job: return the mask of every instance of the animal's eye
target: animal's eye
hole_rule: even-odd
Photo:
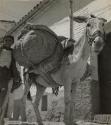
[[[87,26],[88,27],[90,27],[92,25],[88,23]]]

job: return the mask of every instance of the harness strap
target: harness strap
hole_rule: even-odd
[[[96,37],[99,36],[103,38],[105,41],[106,38],[105,31],[103,35],[101,32],[96,32],[91,36],[86,29],[86,37],[87,35],[89,45],[92,45],[93,42]]]

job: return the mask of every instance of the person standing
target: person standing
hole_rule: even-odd
[[[6,35],[5,37],[4,35],[3,42],[3,43],[1,47],[0,48],[0,119],[1,125],[2,125],[3,118],[1,118],[2,115],[5,109],[4,107],[4,103],[5,101],[7,102],[6,100],[7,92],[11,90],[10,82],[14,82],[12,83],[14,87],[15,82],[16,83],[20,83],[19,82],[20,79],[19,74],[17,70],[16,63],[13,57],[12,46],[14,42],[14,37],[10,35]],[[6,114],[5,115],[6,117]]]

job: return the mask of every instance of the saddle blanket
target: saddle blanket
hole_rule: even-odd
[[[14,55],[14,56],[16,60],[20,65],[25,67],[27,68],[33,65],[38,64],[45,59],[53,55],[54,52],[58,42],[57,37],[57,36],[46,30],[45,31],[42,27],[41,31],[40,29],[36,30],[31,30],[27,33],[26,34],[21,40],[17,41],[17,42],[14,47],[13,49]]]

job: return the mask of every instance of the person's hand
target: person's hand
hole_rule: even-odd
[[[68,43],[69,46],[75,43],[75,40],[73,39],[69,39],[67,43]]]

